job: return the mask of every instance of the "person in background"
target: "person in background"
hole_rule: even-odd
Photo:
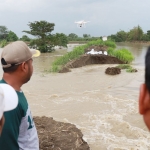
[[[7,111],[8,111],[12,110],[16,108],[18,103],[18,97],[14,89],[10,86],[6,84],[0,84],[0,135],[1,135],[5,120],[3,113]]]
[[[18,96],[18,104],[16,108],[11,111],[6,112],[4,113],[5,121],[1,135],[0,140],[0,149],[3,150],[39,150],[39,141],[36,128],[34,123],[28,103],[26,98],[21,88],[23,84],[27,83],[30,79],[32,75],[33,71],[32,61],[33,61],[32,57],[36,57],[40,55],[40,52],[37,50],[27,48],[29,47],[22,41],[17,41],[9,44],[4,47],[1,56],[1,63],[3,71],[4,71],[2,79],[0,82],[0,84],[3,83],[8,84],[14,88]]]
[[[146,125],[149,130],[150,130],[150,47],[149,47],[146,54],[145,59],[145,83],[141,84],[140,88],[139,101],[139,113],[144,116],[143,117],[143,118]]]

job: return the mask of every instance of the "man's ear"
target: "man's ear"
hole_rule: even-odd
[[[26,71],[26,67],[27,67],[25,62],[24,61],[21,65],[21,70]]]
[[[150,110],[150,94],[145,84],[143,84],[140,86],[139,101],[139,113],[143,115],[148,111],[146,110]]]

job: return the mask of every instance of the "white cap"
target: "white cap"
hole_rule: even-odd
[[[18,104],[18,97],[16,92],[10,85],[6,84],[0,84],[0,119],[2,118],[3,112],[11,110],[15,108],[16,108],[16,107]]]

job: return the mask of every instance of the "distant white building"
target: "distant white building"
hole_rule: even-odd
[[[103,36],[102,39],[103,41],[107,41],[107,36]]]

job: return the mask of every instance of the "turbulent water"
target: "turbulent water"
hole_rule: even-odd
[[[145,125],[144,125],[142,117],[138,114],[138,97],[140,84],[144,81],[144,57],[147,47],[143,45],[139,48],[139,45],[122,44],[118,44],[118,48],[126,47],[134,53],[135,59],[132,65],[139,71],[136,73],[128,73],[123,70],[120,75],[111,76],[105,74],[105,68],[116,65],[91,65],[74,69],[71,72],[62,74],[53,74],[47,73],[53,60],[67,52],[67,50],[58,50],[53,53],[47,54],[43,54],[38,58],[34,58],[34,73],[30,82],[29,82],[23,86],[23,90],[29,102],[32,111],[32,115],[37,116],[43,116],[43,115],[52,117],[56,120],[75,124],[81,130],[84,135],[84,138],[88,143],[92,150],[146,150],[150,149],[150,135]]]

